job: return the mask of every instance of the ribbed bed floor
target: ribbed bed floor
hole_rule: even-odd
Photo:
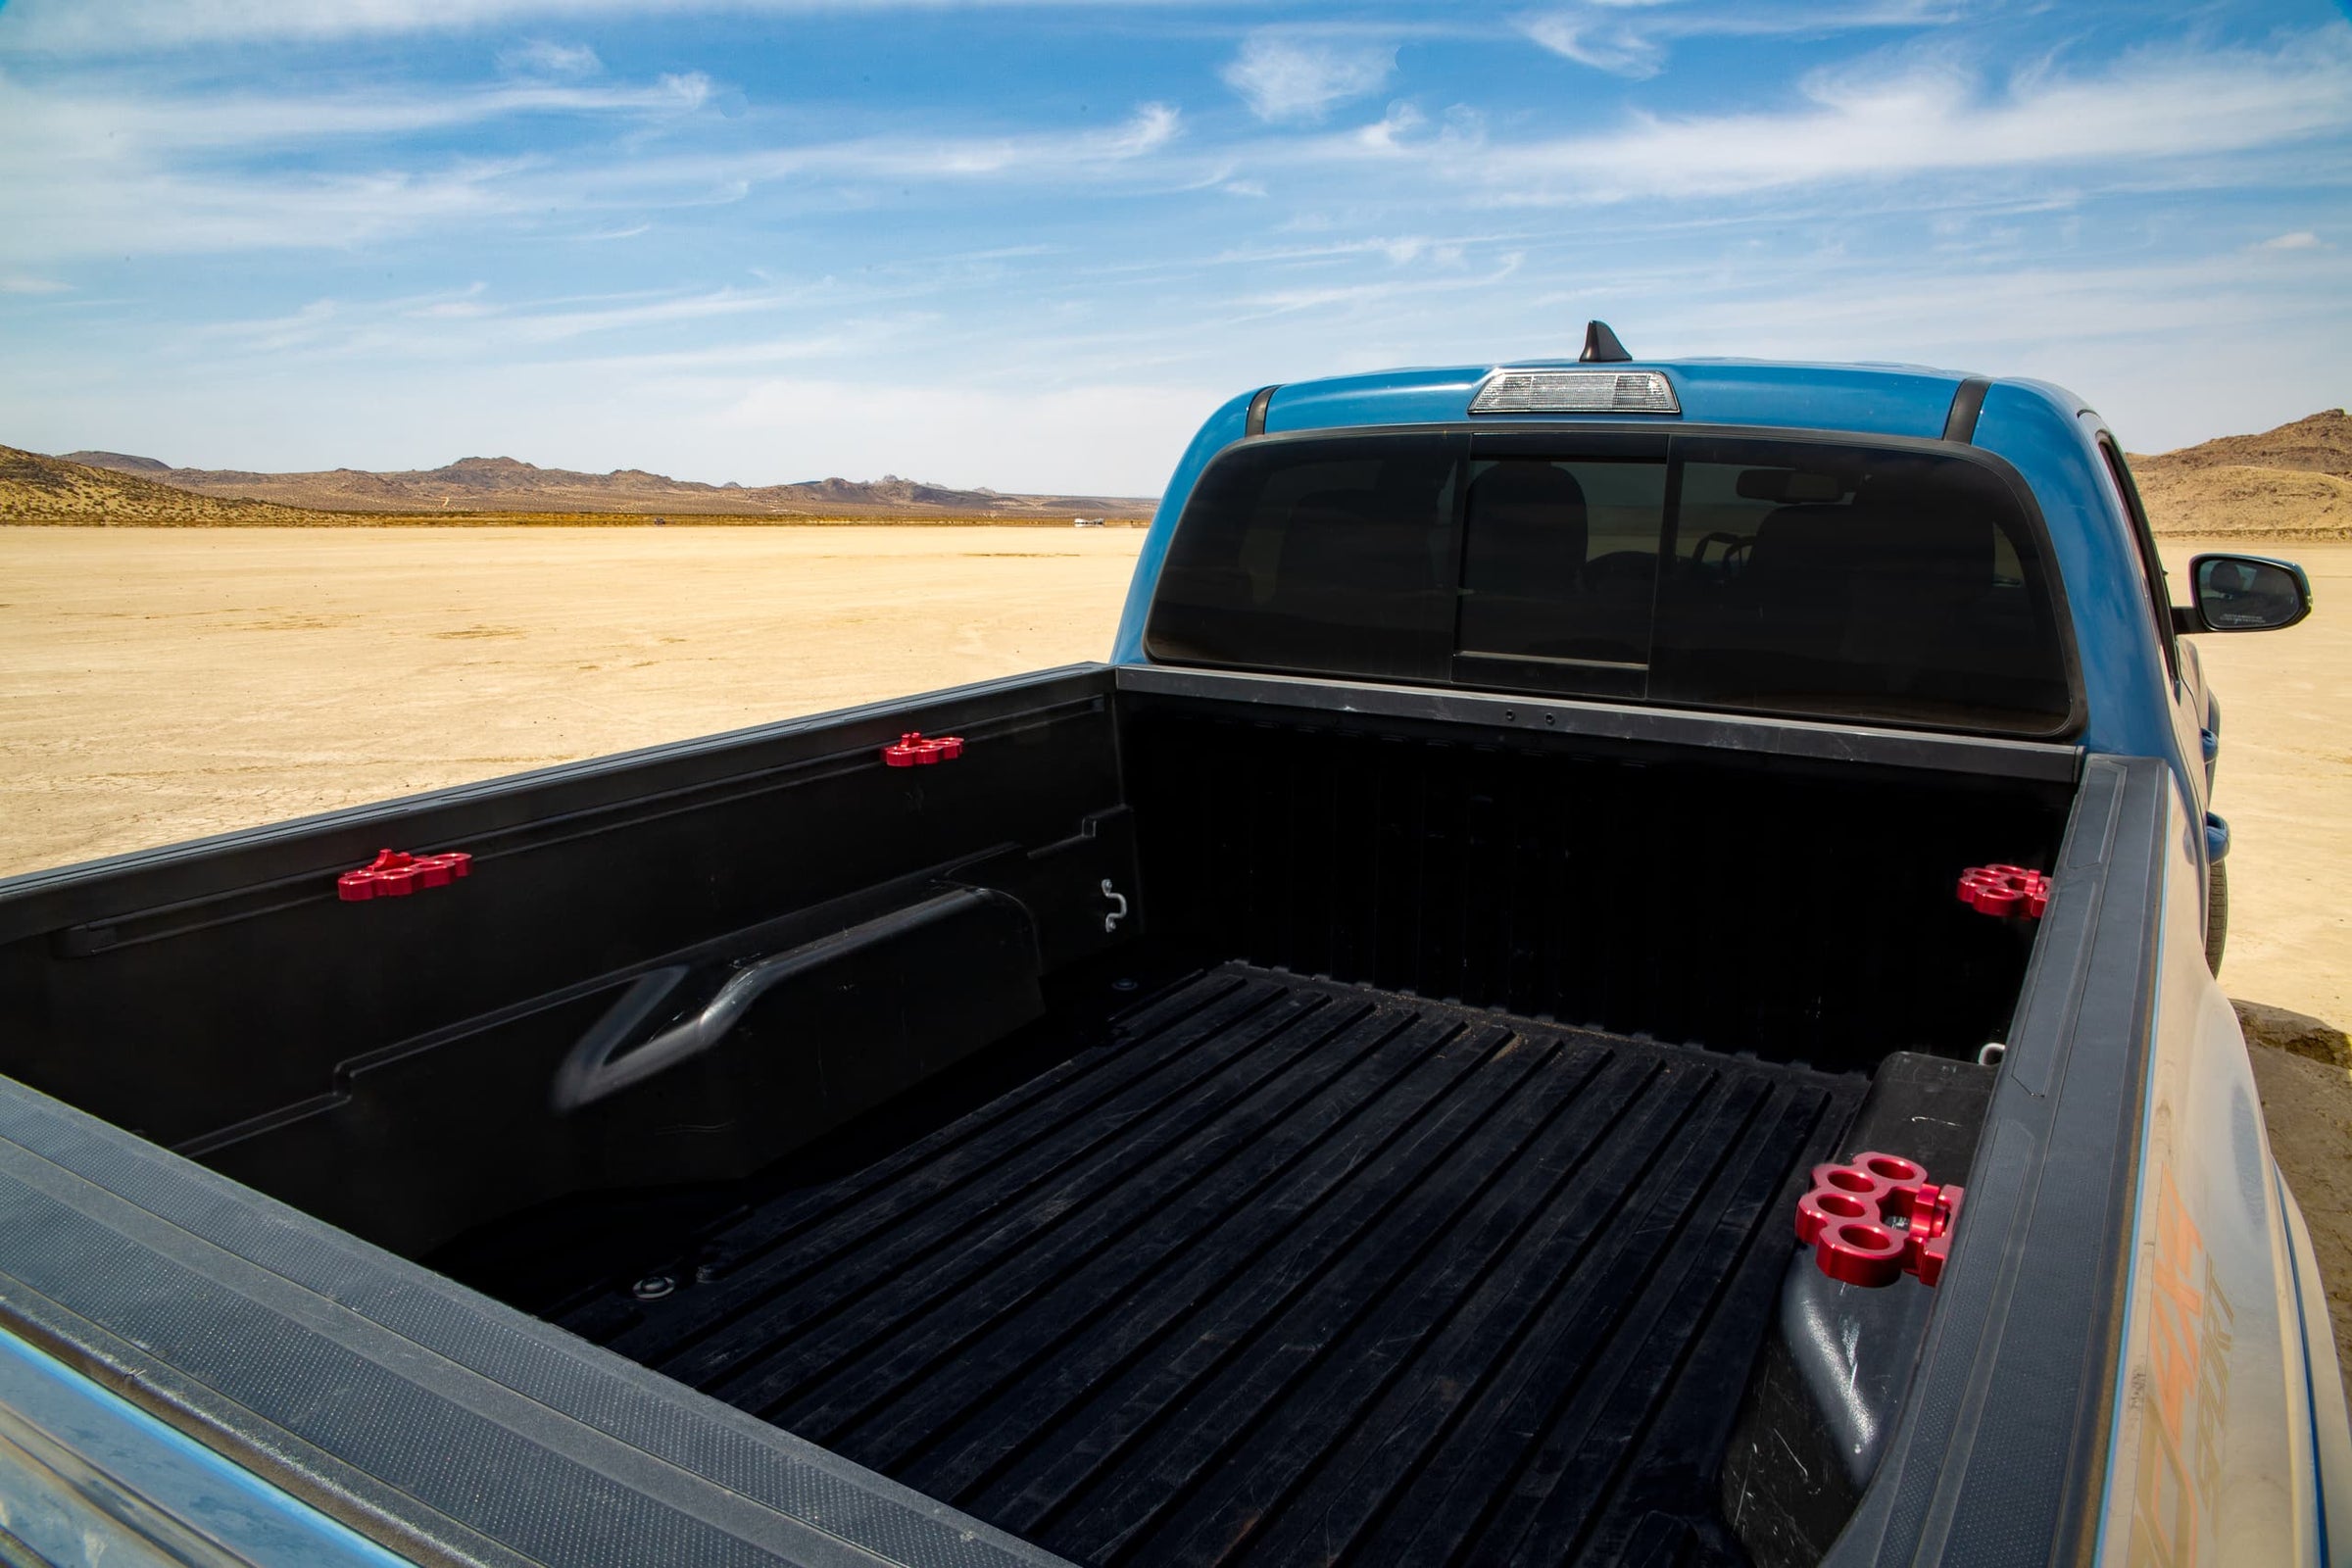
[[[612,1348],[1084,1564],[1740,1561],[1714,1517],[1715,1471],[1787,1258],[1795,1192],[1850,1116],[1863,1081],[1644,1043],[1234,964],[1202,974],[1121,1018],[1112,1038],[857,1175],[775,1200],[708,1237],[706,1276],[613,1323],[609,1300],[575,1319]]]

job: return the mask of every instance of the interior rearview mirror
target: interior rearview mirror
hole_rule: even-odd
[[[2177,629],[2187,632],[2225,632],[2274,630],[2295,625],[2310,613],[2312,602],[2309,582],[2301,567],[2289,563],[2247,555],[2198,555],[2189,563],[2194,604],[2176,613]]]

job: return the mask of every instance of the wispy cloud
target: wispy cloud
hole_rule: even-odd
[[[861,12],[933,13],[945,10],[1132,7],[1142,9],[1187,4],[1194,0],[13,0],[0,20],[0,46],[38,52],[115,55],[151,52],[156,48],[258,40],[278,43],[473,30],[554,17],[571,21],[601,17],[625,18],[725,11],[815,16]]]
[[[582,44],[564,44],[545,39],[535,39],[501,51],[497,58],[500,68],[514,74],[567,78],[578,78],[599,74],[604,66],[593,48]]]
[[[280,316],[211,322],[188,330],[180,339],[191,352],[282,355],[298,352],[433,359],[498,350],[545,349],[594,338],[718,319],[769,314],[809,303],[813,289],[806,286],[735,287],[587,299],[502,300],[482,282],[452,293],[361,300],[321,298]]]
[[[1395,47],[1332,37],[1266,31],[1250,36],[1219,74],[1259,119],[1270,122],[1320,120],[1333,106],[1379,90],[1395,72]]]
[[[10,89],[0,100],[0,257],[37,265],[40,257],[347,246],[436,224],[508,220],[533,228],[586,218],[596,225],[583,237],[619,238],[643,231],[644,219],[614,224],[612,208],[674,208],[739,201],[759,185],[782,182],[1079,180],[1111,175],[1170,146],[1184,128],[1175,107],[1149,102],[1110,126],[1003,134],[898,134],[766,143],[739,134],[725,152],[589,144],[575,151],[547,147],[506,157],[453,157],[437,148],[377,154],[368,168],[317,168],[318,151],[346,139],[366,153],[385,138],[564,114],[587,122],[671,123],[702,109],[713,90],[706,75],[668,74],[648,84],[574,85],[521,82],[431,92],[398,89],[270,97],[168,87],[144,91],[104,79],[68,88]],[[289,162],[269,156],[275,149],[303,149],[312,156]]]
[[[1791,109],[1674,118],[1640,113],[1622,130],[1482,149],[1477,167],[1461,171],[1520,199],[1725,195],[1818,183],[1973,171],[2080,168],[2145,169],[2284,144],[2352,127],[2352,26],[2331,24],[2280,41],[2274,49],[2148,48],[2103,72],[2077,74],[2047,67],[2024,70],[1995,84],[1952,57],[1882,58],[1814,73],[1799,83],[1799,103]],[[1411,151],[1392,129],[1378,142],[1382,149]]]
[[[1682,4],[1675,0],[1581,0],[1521,16],[1516,24],[1529,39],[1569,61],[1632,79],[1647,79],[1665,68],[1672,45],[1680,39],[1710,36],[1827,35],[1855,30],[1922,27],[1953,21],[1963,14],[1952,0],[1860,0],[1856,3],[1774,4]]]
[[[0,274],[0,294],[17,295],[46,295],[71,291],[71,285],[56,280],[22,274]]]
[[[2314,230],[2298,230],[2280,234],[2259,242],[2255,249],[2274,252],[2323,249],[2324,243]]]
[[[1656,74],[1666,59],[1666,42],[1657,30],[1622,17],[1620,7],[1587,6],[1525,18],[1521,24],[1528,37],[1543,47],[1573,62],[1623,76],[1642,79]]]
[[[185,159],[195,154],[451,129],[531,115],[605,118],[672,117],[700,110],[711,96],[711,81],[700,73],[665,74],[648,82],[592,86],[527,82],[425,88],[351,86],[343,90],[270,93],[209,90],[169,81],[101,75],[55,87],[17,76],[0,76],[0,168],[67,158],[122,166],[144,158]]]
[[[1183,118],[1173,105],[1153,101],[1109,127],[1003,134],[895,134],[776,143],[718,153],[690,153],[636,160],[626,166],[597,169],[573,179],[584,190],[656,193],[716,188],[744,194],[760,184],[799,180],[964,182],[983,181],[1076,181],[1120,175],[1172,146],[1183,132]]]

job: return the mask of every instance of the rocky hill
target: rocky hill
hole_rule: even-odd
[[[2317,472],[2352,481],[2352,414],[2333,408],[2259,434],[2223,437],[2149,458],[2133,460],[2135,469],[2143,464],[2168,471],[2200,469],[2222,466],[2247,466]]]
[[[1005,495],[990,490],[959,490],[890,476],[870,483],[834,478],[760,487],[688,481],[634,468],[593,473],[542,467],[509,458],[468,458],[435,469],[381,472],[346,468],[315,472],[273,473],[174,467],[150,458],[99,451],[69,453],[66,460],[210,496],[263,501],[306,509],[377,513],[608,513],[687,516],[1002,516],[1007,520],[1067,519],[1074,515],[1134,519],[1149,516],[1153,502],[1135,498]]]
[[[2352,538],[2352,416],[2340,409],[2326,411],[2259,434],[2224,437],[2173,452],[2131,459],[2133,473],[2158,534],[2323,539]]]
[[[199,495],[131,475],[0,446],[0,523],[64,522],[104,525],[207,524],[307,524],[330,520],[305,511],[255,501]]]

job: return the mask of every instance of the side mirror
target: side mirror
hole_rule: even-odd
[[[2258,631],[2287,628],[2308,617],[2312,607],[2311,587],[2303,570],[2291,563],[2240,555],[2199,555],[2190,562],[2193,605],[2174,610],[2176,630],[2182,633]]]

